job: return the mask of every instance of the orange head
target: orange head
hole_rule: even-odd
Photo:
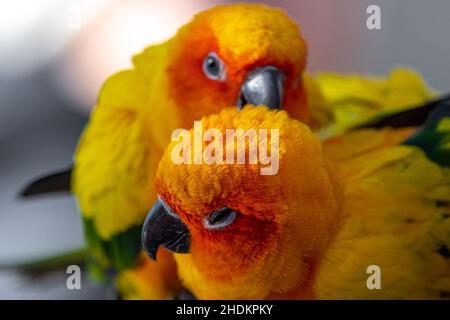
[[[173,160],[178,153],[181,139],[170,144],[159,165],[156,182],[159,199],[147,218],[143,231],[143,246],[153,256],[160,244],[178,253],[191,253],[176,255],[180,275],[186,285],[200,298],[264,298],[272,294],[292,291],[312,276],[312,270],[318,257],[328,242],[337,223],[340,209],[339,193],[330,167],[322,152],[321,143],[304,124],[289,117],[285,111],[272,111],[263,106],[255,107],[245,107],[240,113],[234,108],[226,108],[218,114],[203,118],[201,122],[204,134],[211,128],[217,131],[213,139],[204,139],[200,141],[204,155],[200,163],[195,163],[195,156],[199,155],[193,130],[182,139],[192,136],[192,144],[186,144],[182,152],[187,152],[186,163]],[[230,136],[226,129],[240,129],[247,130],[253,129],[257,134],[251,139],[244,138],[245,160],[237,163],[238,145],[236,135]],[[277,170],[263,174],[261,169],[267,168],[268,162],[263,162],[262,154],[270,155],[272,161],[279,161]],[[228,161],[226,153],[230,149],[236,151],[235,161]],[[218,156],[214,161],[206,162],[207,154],[222,156],[222,164]],[[251,153],[257,149],[259,154],[257,161],[250,163]],[[255,150],[250,146],[257,141],[258,146]],[[263,135],[261,129],[266,129],[267,135]]]
[[[226,106],[237,105],[240,109],[244,104],[266,105],[272,108],[284,108],[290,115],[307,123],[309,116],[306,104],[302,76],[306,62],[307,49],[297,24],[293,21],[281,10],[258,4],[234,4],[214,7],[195,16],[192,21],[181,28],[169,44],[170,55],[167,69],[169,94],[175,101],[180,113],[186,121],[185,127],[191,127],[193,119],[199,119],[205,115],[216,112]]]

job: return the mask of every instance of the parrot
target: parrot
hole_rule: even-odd
[[[204,117],[201,121],[203,132],[212,129],[220,132],[213,141],[205,139],[201,143],[204,151],[213,143],[215,152],[226,153],[217,150],[237,150],[236,140],[225,135],[228,129],[271,130],[269,134],[254,138],[257,144],[278,146],[270,153],[279,155],[279,170],[274,174],[261,174],[264,161],[233,163],[223,161],[194,163],[173,161],[181,142],[176,139],[169,144],[159,164],[155,182],[158,198],[145,220],[142,232],[143,248],[155,260],[159,247],[174,251],[179,276],[184,286],[200,299],[449,299],[450,297],[450,99],[436,104],[423,125],[397,128],[364,128],[322,141],[307,125],[291,117],[284,110],[271,110],[264,106],[246,107],[240,112],[233,108],[225,108],[217,114]],[[195,158],[194,144],[188,144],[183,152]],[[246,159],[251,157],[250,139],[244,142]],[[378,270],[380,283],[370,278],[372,270]]]
[[[161,44],[151,45],[132,58],[132,68],[117,72],[106,80],[101,89],[87,125],[80,139],[74,155],[73,164],[67,169],[43,177],[29,184],[21,193],[25,197],[51,192],[71,192],[75,197],[81,214],[87,246],[89,270],[94,279],[101,280],[113,275],[123,297],[141,297],[159,299],[171,297],[180,287],[172,254],[162,249],[157,264],[141,252],[141,228],[148,211],[157,197],[154,187],[154,179],[159,161],[170,140],[172,132],[179,128],[190,128],[195,120],[232,105],[239,111],[245,104],[264,105],[273,109],[283,108],[290,116],[306,124],[316,131],[327,127],[336,119],[341,119],[338,113],[340,102],[333,99],[326,89],[329,85],[334,87],[339,81],[331,82],[324,76],[317,78],[305,71],[307,58],[307,44],[298,25],[283,10],[259,4],[230,4],[213,7],[194,16],[192,20],[180,28],[174,36]],[[431,92],[423,82],[417,81],[413,94],[405,95],[410,86],[406,85],[398,99],[404,102],[402,106],[417,106],[431,98]],[[364,83],[382,89],[376,95],[382,109],[390,100],[384,95],[391,82],[390,78]],[[341,85],[347,94],[353,96],[353,87]],[[370,115],[375,114],[372,100],[368,99],[366,104],[370,106]],[[142,282],[150,283],[152,278],[156,287],[142,286]],[[410,81],[404,77],[398,86]],[[403,96],[414,97],[405,101],[401,100]],[[327,135],[340,130],[327,130]],[[341,83],[347,83],[347,77],[343,77]],[[362,105],[361,99],[353,99]]]

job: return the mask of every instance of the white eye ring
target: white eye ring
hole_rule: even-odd
[[[216,53],[212,52],[210,52],[205,58],[202,65],[202,69],[205,75],[210,79],[219,81],[223,81],[226,79],[226,75],[225,66],[222,60],[218,57]]]
[[[223,208],[211,213],[204,218],[204,224],[205,228],[210,229],[221,229],[226,227],[230,225],[235,219],[237,215],[237,212],[227,207]]]

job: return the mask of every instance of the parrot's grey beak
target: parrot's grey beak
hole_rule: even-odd
[[[265,66],[253,70],[248,74],[241,87],[240,94],[237,101],[237,106],[238,110],[242,109],[246,104],[259,105],[265,105],[272,109],[281,109],[284,92],[284,79],[285,77],[282,71],[273,66]]]
[[[188,228],[179,218],[167,212],[159,198],[158,200],[152,208],[145,220],[142,231],[142,243],[144,249],[152,259],[156,261],[156,257],[159,246],[163,246],[176,253],[189,253],[190,236]]]

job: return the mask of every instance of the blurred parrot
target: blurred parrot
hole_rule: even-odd
[[[104,84],[75,153],[73,167],[42,178],[27,186],[22,194],[28,196],[55,191],[71,191],[76,197],[83,221],[89,256],[88,262],[92,274],[97,278],[105,278],[105,273],[121,271],[116,283],[125,290],[124,297],[142,296],[161,299],[171,296],[178,283],[177,277],[167,277],[163,268],[139,253],[141,248],[140,238],[142,222],[156,197],[153,181],[158,163],[173,131],[178,128],[190,128],[194,120],[216,112],[229,105],[234,105],[240,110],[244,104],[265,105],[274,109],[282,107],[292,117],[298,119],[315,130],[329,126],[336,118],[339,102],[334,101],[331,94],[323,95],[328,86],[334,87],[336,83],[318,79],[305,72],[307,46],[298,26],[281,10],[258,4],[234,4],[214,7],[198,14],[171,38],[162,44],[150,46],[141,53],[133,57],[133,68],[113,74]],[[409,107],[419,105],[430,98],[429,91],[421,81],[422,90],[413,90],[415,99],[406,100]],[[172,254],[161,253],[157,263],[175,266]],[[154,290],[142,287],[140,279],[157,279]],[[370,115],[374,113],[373,102],[368,101]],[[378,80],[376,86],[382,87],[383,80]],[[346,91],[350,95],[354,93],[353,88]],[[399,98],[404,97],[405,89]],[[170,278],[174,281],[162,281]],[[385,96],[376,94],[378,98]]]
[[[201,124],[204,132],[212,127],[226,137],[226,129],[279,129],[277,137],[279,170],[275,175],[260,175],[263,164],[204,163],[198,164],[174,163],[173,156],[179,141],[172,141],[162,158],[155,181],[158,199],[145,220],[142,237],[145,250],[154,258],[160,245],[174,251],[180,277],[184,285],[200,299],[405,299],[437,299],[450,298],[450,116],[450,99],[436,105],[425,124],[419,127],[372,129],[361,129],[323,142],[306,126],[283,111],[269,110],[265,107],[246,107],[240,112],[228,107],[218,114],[203,118]],[[368,267],[376,265],[381,273],[381,289],[368,289]],[[237,141],[227,137],[217,143],[224,149],[236,151]],[[272,144],[276,136],[272,133],[256,143]],[[246,158],[250,159],[250,141],[246,141]],[[211,141],[202,141],[202,150],[206,150]],[[191,156],[196,151],[188,146]]]

